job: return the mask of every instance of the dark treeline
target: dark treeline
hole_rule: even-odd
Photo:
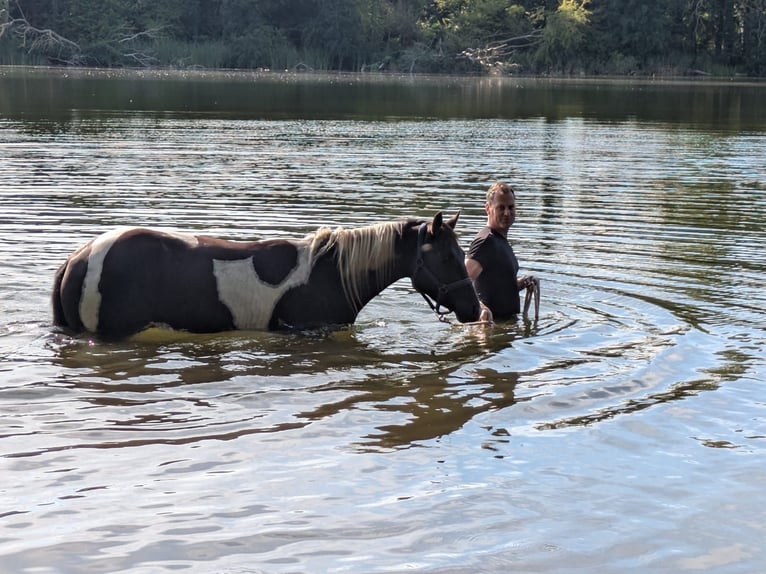
[[[693,74],[766,76],[766,0],[196,0],[0,0],[0,63],[114,66],[295,69],[448,73],[599,74],[680,75]]]

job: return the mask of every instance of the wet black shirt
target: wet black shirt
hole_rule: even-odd
[[[511,245],[500,235],[494,232],[488,227],[484,227],[475,237],[469,249],[467,256],[477,261],[482,267],[482,273],[476,278],[475,285],[479,299],[492,311],[494,320],[502,320],[507,319],[520,312],[520,303],[517,279],[519,265]]]

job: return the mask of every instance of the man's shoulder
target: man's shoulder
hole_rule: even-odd
[[[487,245],[492,243],[492,239],[493,235],[491,229],[488,227],[483,227],[476,235],[472,241],[467,254],[467,258],[479,259],[479,253],[487,253]]]
[[[490,227],[486,226],[477,232],[472,242],[482,242],[487,240],[487,238],[492,237],[492,231]]]

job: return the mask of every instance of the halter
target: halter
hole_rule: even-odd
[[[413,288],[421,295],[442,322],[448,322],[446,316],[452,310],[445,306],[445,310],[441,310],[442,304],[442,298],[456,289],[473,284],[469,276],[449,283],[440,282],[433,272],[424,265],[422,248],[424,243],[427,229],[427,223],[423,223],[419,226],[416,258],[414,270],[411,279]],[[436,301],[434,301],[424,292],[419,290],[415,285],[415,278],[420,271],[425,272],[433,282],[438,285]]]

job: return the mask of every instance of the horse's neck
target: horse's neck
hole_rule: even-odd
[[[389,271],[371,270],[368,273],[367,279],[360,282],[363,286],[360,290],[359,297],[360,309],[392,284],[399,280],[409,275],[409,270],[405,270],[404,267],[395,262]]]
[[[356,292],[352,293],[353,304],[357,312],[389,286],[400,279],[411,276],[415,258],[415,252],[417,248],[417,230],[413,231],[410,227],[405,225],[400,236],[396,240],[393,259],[390,265],[377,269],[368,269],[362,275],[355,278]]]

